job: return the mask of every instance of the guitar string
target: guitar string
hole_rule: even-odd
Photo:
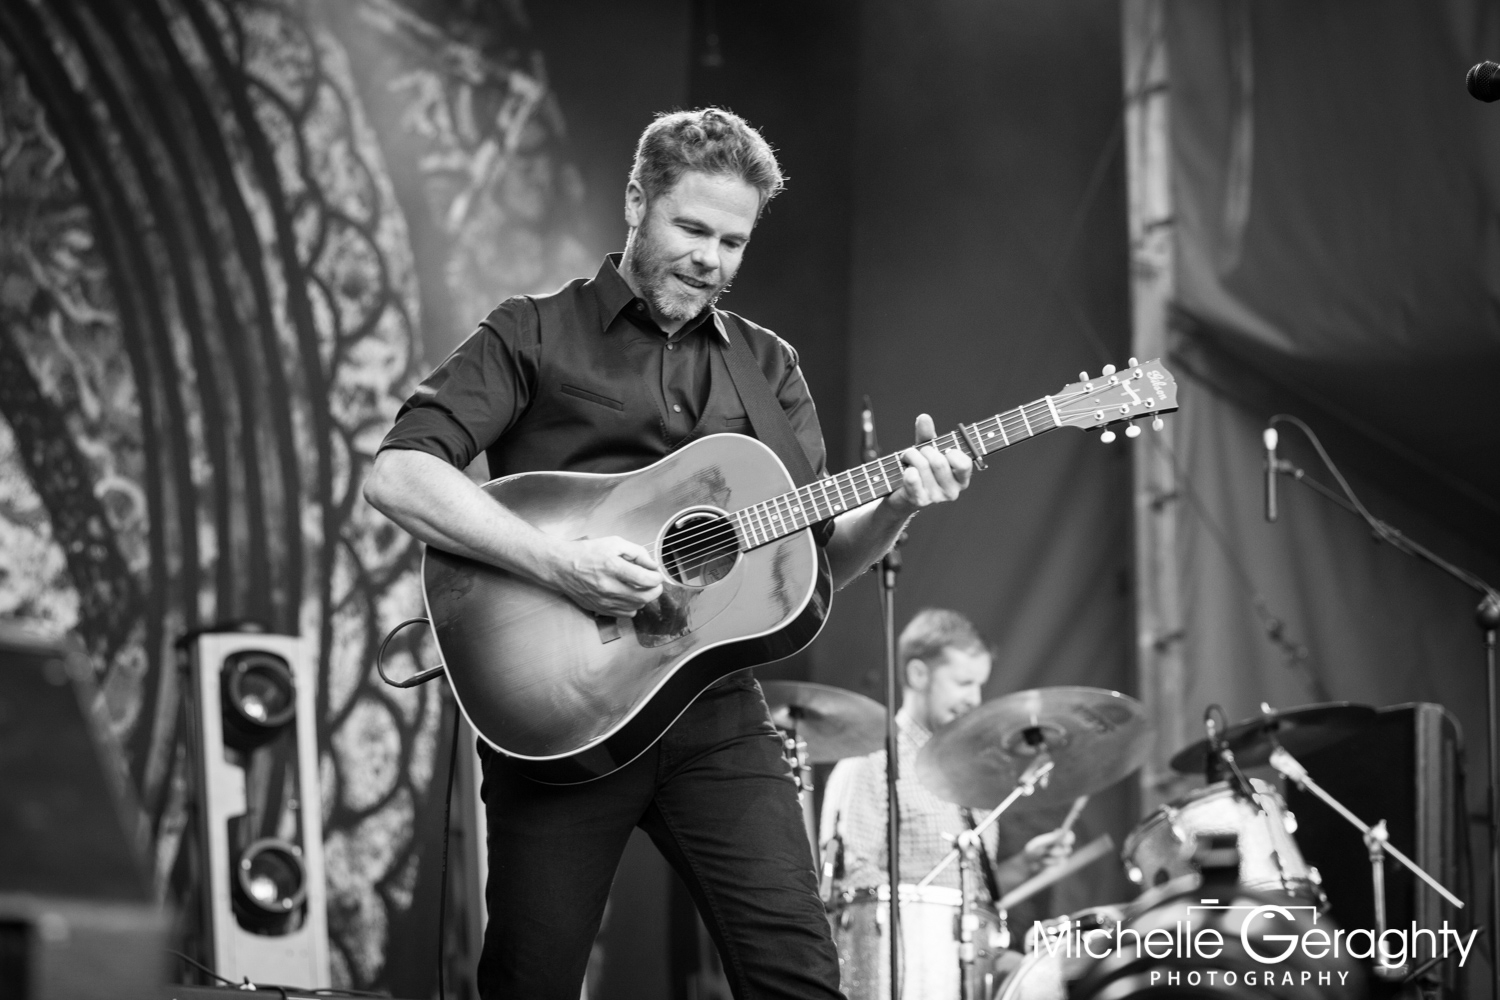
[[[833,485],[842,500],[845,484],[852,491],[858,507],[879,498],[877,494],[868,500],[862,500],[859,495],[862,488],[855,478],[855,474],[863,471],[868,482],[872,479],[867,469],[872,465],[879,466],[882,478],[889,480],[889,475],[882,466],[893,458],[899,461],[899,452],[859,466],[787,494],[781,495],[741,509],[731,514],[729,520],[718,520],[686,533],[673,540],[678,552],[691,557],[703,555],[702,551],[687,551],[710,541],[717,541],[726,534],[734,534],[732,519],[737,515],[744,517],[753,517],[758,508],[764,508],[758,512],[763,517],[765,513],[774,512],[776,503],[790,504],[795,501],[787,499],[796,497],[798,512],[808,503],[796,496],[813,486],[820,486],[826,492],[829,485]],[[1034,401],[977,422],[971,426],[979,430],[993,423],[997,429],[1002,431],[1009,443],[1010,431],[1031,430],[1030,424],[1027,418],[1031,416],[1047,416],[1050,420],[1051,414],[1046,401]],[[1098,387],[1052,397],[1053,403],[1071,404],[1079,398],[1097,395],[1121,383],[1105,383]],[[957,432],[951,432],[932,440],[935,445],[951,438],[951,446],[956,447],[961,443]],[[828,518],[820,517],[792,530],[798,530]],[[1069,417],[1088,409],[1076,410],[1069,406]],[[771,530],[779,531],[784,525],[775,523]],[[818,505],[815,498],[810,498],[815,513]],[[841,512],[836,505],[829,517]],[[852,509],[848,503],[840,503],[843,508]],[[721,553],[716,552],[708,558],[718,558]],[[1033,415],[1026,412],[1035,408],[1038,412]],[[1059,422],[1047,430],[1062,426]],[[1033,431],[1026,436],[1036,436]],[[784,537],[780,533],[774,537]],[[754,525],[745,525],[750,529]]]
[[[808,504],[797,495],[815,485],[826,491],[830,484],[834,487],[841,500],[829,516],[872,502],[884,494],[875,493],[867,500],[861,498],[861,491],[870,488],[857,483],[854,473],[864,472],[868,484],[874,482],[867,469],[875,465],[888,486],[890,475],[883,466],[893,459],[899,461],[899,453],[879,459],[794,491],[745,508],[674,540],[674,559],[679,574],[687,576],[699,571],[708,564],[740,550],[740,540],[735,529],[735,517],[755,516],[746,513],[760,509],[760,516],[774,512],[776,503],[791,504],[789,497],[797,498],[794,516]],[[1015,429],[1032,430],[1025,411],[1029,408],[1038,409],[1037,417],[1051,415],[1045,401],[1036,401],[974,423],[976,430],[993,423],[1005,429],[1007,419]],[[778,519],[767,528],[776,534],[759,544],[746,532],[746,539],[752,549],[827,519],[820,517],[786,531],[784,522]],[[1053,403],[1071,403],[1079,397],[1094,396],[1120,383],[1106,383],[1099,387],[1065,396],[1053,397]],[[958,446],[960,440],[957,431],[934,438],[932,444]],[[842,498],[845,485],[851,490],[857,503],[851,505]],[[1093,407],[1077,409],[1069,405],[1069,418]],[[814,514],[819,510],[815,498],[812,504]],[[1062,426],[1062,422],[1055,422],[1048,430]],[[1021,419],[1007,415],[1020,412]],[[741,525],[742,529],[753,526]]]

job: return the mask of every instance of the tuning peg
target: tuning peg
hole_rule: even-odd
[[[1126,428],[1125,433],[1128,438],[1134,438],[1139,437],[1142,432],[1140,427],[1132,422]]]
[[[1114,365],[1106,365],[1102,370],[1101,374],[1106,377],[1114,374],[1116,370]]]
[[[1088,381],[1088,376],[1086,371],[1079,371],[1079,380],[1084,382]]]
[[[1161,417],[1157,416],[1152,421],[1151,426],[1153,430],[1159,432],[1164,428],[1164,422]]]
[[[1109,444],[1115,441],[1117,436],[1113,430],[1106,429],[1100,433],[1100,440],[1102,443]]]
[[[1134,357],[1130,357],[1128,361],[1127,367],[1136,367],[1138,364],[1138,360]]]

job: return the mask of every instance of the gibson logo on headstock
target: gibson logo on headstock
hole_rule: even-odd
[[[1166,378],[1165,374],[1158,370],[1152,370],[1147,373],[1147,377],[1158,399],[1166,399],[1167,395],[1163,387],[1166,382]]]

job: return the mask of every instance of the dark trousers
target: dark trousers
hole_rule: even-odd
[[[617,865],[634,826],[645,830],[685,883],[717,945],[735,998],[841,998],[837,957],[817,885],[795,786],[756,680],[747,674],[734,676],[703,694],[648,753],[615,773],[581,786],[550,786],[530,781],[488,749],[481,753],[489,834],[488,928],[477,974],[484,1000],[577,1000]]]

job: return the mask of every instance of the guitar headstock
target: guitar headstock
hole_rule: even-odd
[[[1155,428],[1160,430],[1159,414],[1177,410],[1175,379],[1157,359],[1141,363],[1132,358],[1127,366],[1119,371],[1108,365],[1098,377],[1091,379],[1084,373],[1080,373],[1081,380],[1066,386],[1051,398],[1061,424],[1092,430],[1127,422],[1126,435],[1135,438],[1140,432],[1140,428],[1130,421],[1150,417]],[[1107,443],[1115,439],[1113,431],[1106,428],[1100,438]]]

